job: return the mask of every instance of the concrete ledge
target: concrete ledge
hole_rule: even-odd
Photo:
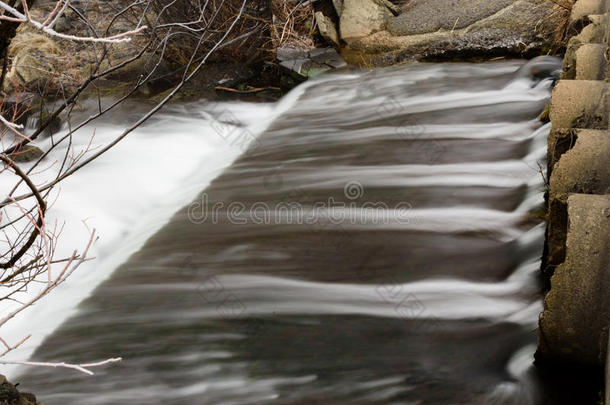
[[[610,194],[610,132],[601,130],[592,130],[583,129],[575,131],[575,141],[572,148],[563,154],[553,169],[550,182],[550,199],[560,198],[567,202],[567,194],[575,193],[596,194]]]
[[[610,183],[610,133],[608,125],[610,118],[610,0],[575,0],[566,34],[568,41],[561,78],[553,93],[549,116],[552,123],[547,152],[549,187],[547,195],[547,236],[542,272],[550,286],[539,323],[539,340],[536,358],[541,366],[545,364],[568,372],[577,369],[594,371],[596,377],[606,364],[606,404],[610,405],[610,343],[609,339],[610,311]]]
[[[606,12],[606,0],[577,0],[572,9],[571,18],[570,16],[571,21],[577,21],[589,15],[602,14]]]
[[[550,111],[550,118],[554,129],[565,128],[577,128],[608,129],[608,93],[609,87],[608,83],[602,81],[582,80],[560,80],[555,88],[553,92]]]
[[[563,64],[563,71],[561,77],[564,80],[602,80],[606,78],[610,64],[608,57],[608,46],[604,43],[584,43],[575,37],[568,42]]]
[[[607,267],[610,262],[610,196],[575,194],[568,197],[568,209],[569,227],[567,241],[566,261],[556,269],[551,281],[552,287],[545,300],[545,308],[540,319],[538,358],[548,358],[554,360],[596,366],[601,366],[605,363],[608,343],[608,325],[610,325],[610,294],[606,294],[610,287],[610,272]]]
[[[606,29],[608,25],[608,13],[603,14],[598,14],[590,15],[577,22],[572,22],[568,27],[566,34],[566,39],[570,38],[570,43],[573,40],[585,44],[604,44],[608,43],[608,33]]]
[[[575,78],[577,80],[603,80],[606,78],[610,65],[610,61],[607,56],[608,48],[605,44],[585,44],[576,51],[575,58],[575,63],[576,67]]]
[[[559,131],[551,136],[551,140],[555,136],[555,146],[561,154],[558,162],[552,167],[548,200],[549,208],[547,238],[548,247],[547,258],[547,265],[556,266],[560,264],[565,260],[566,250],[566,240],[568,224],[567,204],[568,196],[573,193],[579,193],[599,195],[610,194],[610,132],[599,130],[573,130],[571,131]]]
[[[575,37],[583,43],[608,43],[608,33],[607,29],[608,25],[608,14],[589,15],[588,17],[591,22]]]

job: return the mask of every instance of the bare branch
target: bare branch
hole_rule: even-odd
[[[11,312],[0,320],[0,327],[25,309],[33,305],[45,296],[56,287],[64,282],[80,265],[86,261],[88,252],[91,246],[94,241],[95,231],[93,231],[88,244],[83,254],[79,259],[75,251],[63,269],[53,281],[47,284],[47,286],[39,292],[31,299],[18,308]],[[72,265],[75,260],[77,262]]]
[[[88,375],[94,375],[94,373],[87,368],[98,367],[104,365],[118,362],[122,361],[122,358],[118,358],[112,358],[102,361],[96,363],[82,364],[72,364],[63,362],[59,363],[36,362],[24,361],[1,361],[0,359],[0,364],[9,365],[22,365],[44,367],[61,368],[65,368],[74,369]]]
[[[42,16],[34,9],[32,0],[0,1],[0,20],[11,21],[2,25],[27,24],[30,31],[35,30],[54,37],[88,44],[75,46],[80,61],[85,59],[86,69],[72,74],[67,69],[52,77],[60,82],[44,81],[40,86],[45,92],[48,85],[54,91],[53,102],[41,101],[40,126],[31,133],[24,134],[23,126],[17,124],[18,114],[0,116],[0,123],[9,135],[1,139],[0,174],[14,176],[9,193],[0,200],[0,233],[2,248],[0,252],[0,288],[4,288],[0,298],[16,304],[0,321],[0,328],[21,312],[36,304],[63,282],[85,261],[91,260],[88,255],[95,238],[94,229],[85,248],[66,257],[54,257],[63,228],[61,223],[47,224],[45,216],[57,196],[53,191],[62,181],[107,152],[166,105],[200,70],[213,53],[225,49],[230,53],[254,36],[253,21],[245,12],[249,0],[173,0],[156,4],[154,0],[135,0],[127,7],[115,8],[110,1],[103,6],[112,8],[115,16],[104,14],[103,28],[86,12],[71,5],[69,0],[59,0],[50,4]],[[174,80],[174,85],[165,87],[166,95],[115,138],[99,146],[93,144],[94,130],[88,142],[76,141],[76,132],[122,103],[148,82],[159,77]],[[114,73],[143,57],[149,58],[141,65],[141,73],[130,80],[121,96],[106,102],[98,91],[97,108],[91,115],[72,122],[77,110],[79,98],[88,91],[103,88],[102,78],[114,79]],[[67,122],[68,131],[52,136],[40,158],[26,165],[16,164],[15,154],[40,136],[48,125],[61,116],[62,122]],[[91,368],[120,361],[119,357],[86,364],[4,361],[0,363],[50,367],[70,368],[91,375]],[[69,8],[86,26],[85,36],[73,35],[76,31],[56,32],[54,26]],[[169,55],[184,37],[189,41],[180,55],[180,66],[171,72],[157,73],[162,64],[175,67]],[[0,358],[24,343],[27,337],[15,345],[0,338]],[[139,38],[134,47],[117,47],[110,44],[130,41]],[[181,4],[189,4],[188,18],[174,18],[182,13]],[[115,25],[120,24],[128,23],[127,31],[117,33]],[[127,54],[113,52],[127,48]],[[164,18],[171,8],[172,18]],[[8,67],[8,57],[5,53],[4,62]],[[12,78],[14,71],[10,70],[7,77]],[[66,77],[73,81],[67,85]],[[146,30],[145,35],[135,37]],[[239,24],[244,19],[248,24]]]
[[[4,117],[0,114],[0,122],[8,128],[13,132],[20,137],[29,141],[30,139],[26,136],[21,133],[18,129],[23,129],[23,125],[20,125],[9,121]]]
[[[55,16],[51,23],[45,24],[48,19],[43,23],[31,19],[28,13],[27,5],[24,0],[23,3],[25,4],[24,13],[20,12],[3,1],[0,1],[0,7],[13,16],[11,17],[5,15],[1,15],[0,18],[8,21],[26,23],[30,24],[39,30],[49,35],[69,40],[88,42],[113,43],[128,42],[132,40],[132,36],[141,32],[147,28],[146,26],[142,26],[136,29],[112,36],[103,38],[93,37],[82,37],[74,35],[63,34],[56,31],[52,28],[55,23],[64,11],[69,2],[65,1],[62,8]],[[58,4],[63,1],[59,0]]]

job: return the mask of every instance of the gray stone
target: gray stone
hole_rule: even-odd
[[[70,30],[72,25],[72,21],[68,18],[66,14],[64,12],[57,20],[54,27],[53,26],[54,30],[60,33],[68,33]]]
[[[401,8],[398,6],[394,5],[391,1],[387,0],[375,0],[378,4],[382,6],[387,8],[389,10],[395,15],[399,15],[401,12]]]
[[[364,37],[374,32],[379,31],[385,27],[386,20],[393,15],[389,9],[378,2],[374,0],[344,0],[343,9],[340,20],[340,34],[342,39],[349,43],[351,41],[355,39]]]
[[[11,43],[9,49],[9,53],[12,57],[12,66],[7,73],[4,84],[6,88],[11,91],[14,84],[20,83],[35,92],[38,87],[37,84],[47,82],[56,84],[54,76],[55,66],[61,66],[62,51],[60,45],[52,38],[41,34],[28,32],[22,35],[18,35]]]
[[[435,32],[441,29],[445,30],[460,29],[467,27],[494,14],[516,2],[515,0],[414,0],[411,7],[405,12],[388,22],[388,31],[395,36],[400,36]]]
[[[341,68],[347,66],[346,62],[343,59],[337,52],[334,48],[315,48],[309,52],[309,56],[312,60],[325,65],[329,66],[334,69]]]
[[[301,48],[292,47],[288,46],[284,46],[277,49],[276,55],[277,59],[281,62],[308,57],[308,51]]]
[[[551,280],[551,289],[545,299],[545,307],[540,319],[539,330],[539,345],[537,358],[600,366],[605,363],[608,344],[608,325],[610,325],[610,296],[607,292],[610,286],[610,195],[598,195],[573,194],[568,199],[568,210],[569,226],[566,244],[567,248],[565,261],[556,270]]]
[[[283,48],[278,51],[278,58],[281,66],[300,78],[305,79],[314,77],[331,70],[346,66],[345,62],[334,48],[317,48],[307,52],[293,48]]]
[[[503,55],[512,55],[519,56],[550,53],[562,43],[566,26],[569,19],[569,10],[550,0],[497,0],[493,1],[473,0],[420,0],[411,8],[407,5],[405,12],[399,16],[387,18],[386,29],[349,42],[349,52],[342,53],[347,57],[354,56],[347,61],[355,63],[364,59],[365,63],[372,65],[389,65],[411,59],[454,59]],[[455,6],[449,7],[448,2]]]
[[[330,18],[325,16],[322,12],[316,12],[315,15],[316,23],[318,27],[320,33],[326,40],[331,42],[338,46],[340,45],[338,34],[335,26]]]

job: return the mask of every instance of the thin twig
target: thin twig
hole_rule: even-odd
[[[88,375],[94,375],[94,373],[87,368],[97,367],[104,365],[118,362],[122,361],[122,358],[118,358],[110,358],[106,360],[95,363],[83,364],[72,364],[63,362],[57,363],[40,362],[22,361],[1,361],[0,359],[0,364],[9,365],[21,365],[43,367],[61,368],[65,368],[74,369]]]

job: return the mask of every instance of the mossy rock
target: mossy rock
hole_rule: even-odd
[[[37,400],[35,395],[28,393],[20,393],[14,385],[7,381],[6,377],[0,374],[0,405],[41,405]]]
[[[19,150],[11,154],[10,156],[15,162],[20,163],[33,161],[38,159],[45,153],[41,149],[35,146],[30,145],[26,145]]]
[[[564,47],[563,39],[565,28],[569,19],[569,11],[550,0],[451,0],[428,0],[411,2],[401,8],[401,13],[397,16],[387,16],[385,28],[364,36],[347,40],[351,52],[342,52],[348,62],[361,65],[363,59],[368,63],[375,65],[389,65],[414,60],[473,60],[504,56],[532,57],[542,54],[555,53]]]
[[[9,53],[13,61],[11,69],[7,73],[4,84],[7,91],[23,86],[27,89],[35,91],[39,90],[38,83],[43,83],[44,88],[49,87],[60,88],[59,84],[58,66],[61,66],[61,60],[63,56],[61,47],[51,38],[43,34],[27,32],[20,32],[11,42],[9,49]]]
[[[0,385],[0,405],[9,405],[16,404],[19,400],[20,395],[18,390],[3,377],[3,381]]]

